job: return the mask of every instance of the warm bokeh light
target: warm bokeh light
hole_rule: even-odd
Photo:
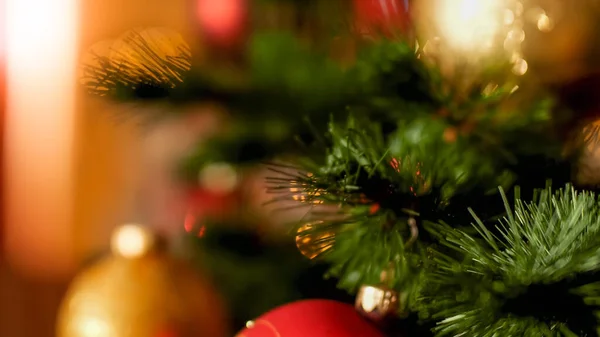
[[[194,234],[198,237],[202,237],[205,235],[206,231],[206,226],[201,226],[197,228],[198,217],[196,213],[199,213],[195,210],[193,209],[189,209],[184,218],[184,230],[188,233]]]
[[[92,315],[82,315],[81,317],[77,317],[74,321],[74,329],[77,330],[80,335],[86,337],[108,337],[113,336],[114,332],[112,332],[110,327],[104,320],[97,318]]]
[[[361,304],[362,309],[367,312],[370,312],[374,310],[377,306],[377,305],[381,300],[381,292],[379,291],[374,287],[366,287],[362,289],[363,293],[363,297],[362,298],[364,299]]]
[[[538,17],[537,22],[537,26],[540,31],[544,32],[548,32],[552,30],[554,26],[554,22],[544,13]]]
[[[502,4],[501,0],[438,0],[435,4],[435,8],[439,30],[448,44],[455,49],[466,52],[473,53],[478,49],[483,50],[489,49],[494,39],[499,32],[501,25],[505,20],[502,9]]]
[[[215,163],[208,166],[199,172],[199,179],[200,185],[204,188],[214,193],[223,194],[232,192],[238,186],[238,175],[234,167],[226,163]]]
[[[247,10],[246,5],[247,0],[197,0],[197,17],[202,29],[210,38],[213,42],[222,45],[230,45],[236,43],[243,32],[245,18]]]
[[[116,230],[111,240],[111,247],[113,252],[118,255],[129,258],[139,257],[145,255],[152,247],[154,241],[150,232],[139,225],[129,224],[131,225],[124,225]]]
[[[0,2],[0,62],[4,63],[5,55],[5,47],[6,33],[5,26],[6,18],[5,1],[3,0],[1,1]],[[5,67],[3,63],[0,67],[1,68]]]
[[[5,136],[5,157],[6,237],[7,257],[11,262],[27,272],[49,274],[61,274],[70,272],[74,264],[72,232],[73,213],[74,162],[75,84],[79,0],[6,0],[7,106]]]

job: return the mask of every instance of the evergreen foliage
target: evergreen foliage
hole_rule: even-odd
[[[588,192],[577,192],[570,186],[554,193],[549,189],[543,190],[533,202],[525,202],[517,197],[512,210],[506,197],[502,194],[507,210],[506,216],[498,222],[494,229],[490,229],[474,214],[476,235],[442,224],[432,224],[427,228],[438,237],[441,245],[458,254],[453,256],[440,250],[430,249],[434,267],[426,269],[427,275],[417,306],[425,317],[432,318],[439,322],[435,330],[438,336],[454,336],[462,334],[473,336],[496,336],[500,331],[507,336],[593,336],[597,334],[597,309],[600,286],[599,266],[600,230],[599,202],[597,196]]]
[[[195,179],[199,170],[210,161],[245,165],[276,161],[269,164],[274,176],[267,181],[276,201],[289,200],[311,211],[293,231],[302,237],[313,237],[320,260],[332,265],[328,275],[339,278],[339,286],[352,292],[363,284],[378,284],[381,272],[393,270],[388,283],[403,294],[403,307],[419,314],[422,321],[436,324],[432,331],[437,336],[591,336],[597,333],[596,305],[599,286],[600,209],[596,195],[569,187],[554,193],[549,188],[535,194],[550,179],[559,186],[568,182],[572,174],[569,159],[562,154],[564,146],[557,132],[559,124],[571,120],[546,93],[517,90],[516,80],[506,77],[503,65],[480,74],[480,80],[466,89],[445,77],[416,44],[407,41],[382,39],[362,44],[355,63],[345,69],[316,47],[312,49],[291,33],[255,32],[251,38],[244,66],[232,81],[217,64],[209,67],[193,63],[189,71],[164,58],[159,65],[152,56],[142,60],[145,71],[125,70],[105,59],[87,68],[92,77],[85,83],[88,88],[106,88],[99,94],[121,100],[161,99],[174,105],[216,100],[226,107],[232,118],[229,127],[190,156],[181,168],[184,177]],[[515,206],[511,208],[503,190],[516,191]],[[175,73],[180,82],[158,74]],[[284,164],[275,160],[285,156]],[[140,39],[138,48],[146,46]],[[162,90],[141,90],[150,87]]]

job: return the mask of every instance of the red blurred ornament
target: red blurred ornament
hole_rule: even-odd
[[[189,193],[189,200],[191,208],[197,212],[205,215],[214,216],[219,216],[227,214],[236,204],[238,197],[237,190],[229,193],[218,193],[200,188]]]
[[[377,203],[375,203],[371,205],[369,212],[369,214],[373,215],[373,214],[377,213],[380,209],[381,208],[379,204]]]
[[[396,32],[406,32],[409,28],[411,22],[409,8],[409,0],[354,0],[354,10],[357,28],[359,33],[369,35],[378,35],[376,34],[392,35]]]
[[[240,41],[244,34],[248,10],[247,5],[247,0],[197,0],[196,14],[201,26],[201,28],[210,44],[227,48],[237,45]]]
[[[381,337],[385,335],[360,316],[351,305],[329,300],[316,300],[300,301],[285,305],[265,314],[253,322],[249,323],[247,328],[241,331],[236,337],[304,337],[308,336],[315,337]]]
[[[237,191],[233,191],[229,193],[216,193],[206,189],[199,188],[189,192],[188,197],[188,204],[189,206],[184,219],[184,228],[186,232],[191,233],[200,237],[204,236],[205,226],[197,226],[199,222],[202,218],[223,218],[230,214],[237,206],[239,199],[239,195]]]

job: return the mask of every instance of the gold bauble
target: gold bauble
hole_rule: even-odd
[[[57,337],[220,337],[228,336],[227,325],[222,304],[215,291],[185,263],[170,257],[156,236],[139,226],[129,225],[120,228],[115,234],[112,241],[113,254],[86,270],[76,277],[67,293],[60,310],[57,325]]]
[[[370,286],[366,285],[361,287],[357,295],[355,305],[357,311],[370,320],[379,323],[383,322],[389,318],[397,315],[400,308],[400,303],[399,294],[394,290],[383,285],[377,286]]]

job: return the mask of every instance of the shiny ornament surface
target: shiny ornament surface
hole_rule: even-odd
[[[357,311],[370,320],[377,323],[381,323],[388,319],[397,315],[400,307],[400,303],[399,294],[394,290],[384,286],[362,286],[356,298],[355,306]]]
[[[221,301],[208,283],[197,275],[187,264],[169,257],[157,237],[138,226],[128,225],[119,229],[112,240],[113,254],[87,269],[75,278],[62,303],[57,323],[57,337],[154,337],[158,336],[181,337],[196,337],[200,336],[223,337],[228,336],[225,316]]]
[[[297,234],[295,239],[296,245],[301,254],[310,259],[313,259],[321,255],[331,249],[335,241],[335,233],[331,231],[313,233],[315,227],[323,223],[323,221],[316,221],[307,223],[297,229]]]
[[[381,337],[385,335],[358,314],[351,305],[329,300],[322,300],[314,299],[295,302],[279,307],[247,324],[247,328],[240,332],[236,337],[352,337],[356,336],[367,337]]]

